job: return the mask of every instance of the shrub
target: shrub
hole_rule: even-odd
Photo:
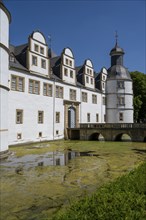
[[[142,220],[146,219],[146,162],[136,169],[128,174],[119,178],[114,182],[106,185],[102,187],[94,193],[91,197],[87,196],[79,201],[72,204],[67,210],[68,211],[58,213],[53,220],[124,220]]]

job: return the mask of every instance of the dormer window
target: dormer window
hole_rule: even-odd
[[[68,76],[68,69],[66,67],[64,70],[64,75],[67,76]]]
[[[68,59],[65,59],[66,64],[68,65]]]
[[[73,78],[73,72],[74,71],[70,70],[70,78]]]
[[[105,81],[105,75],[103,75],[103,81]]]
[[[44,54],[44,48],[42,47],[40,47],[40,53],[43,54]]]
[[[89,79],[87,75],[86,78],[86,82],[89,83]]]
[[[41,60],[41,67],[45,69],[46,69],[46,60],[42,59]]]
[[[32,56],[32,65],[38,66],[37,65],[37,57],[36,56]]]
[[[10,54],[9,60],[12,62],[15,62],[15,56],[14,58],[13,54]]]
[[[34,46],[34,49],[37,53],[39,51],[39,47],[36,43]]]

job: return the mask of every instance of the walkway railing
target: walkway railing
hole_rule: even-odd
[[[97,128],[102,129],[102,128],[104,129],[106,128],[117,129],[121,128],[124,129],[122,128],[126,129],[130,128],[131,129],[133,128],[146,129],[146,122],[145,124],[141,123],[81,123],[79,127],[82,128]]]

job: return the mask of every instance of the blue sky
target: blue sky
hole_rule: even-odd
[[[49,0],[4,0],[4,3],[11,13],[12,17],[12,21],[10,27],[10,44],[19,45],[27,42],[29,34],[36,30],[40,30],[45,36],[48,43],[48,35],[52,35],[52,48],[58,56],[60,54],[64,47],[70,47],[74,53],[76,66],[82,65],[85,59],[91,59],[93,63],[95,71],[98,73],[103,66],[110,68],[110,58],[109,53],[115,44],[115,31],[118,30],[118,43],[125,50],[124,65],[131,71],[140,71],[146,73],[146,0],[114,0],[116,1],[109,0],[105,1],[93,0],[74,0],[70,1],[56,0],[51,1]]]

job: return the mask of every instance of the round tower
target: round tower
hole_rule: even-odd
[[[119,47],[117,43],[117,39],[116,38],[116,43],[114,48],[110,51],[111,61],[111,66],[108,70],[107,81],[107,86],[106,90],[107,94],[106,117],[106,122],[109,123],[133,123],[133,93],[132,82],[131,77],[128,71],[128,69],[123,66],[123,59],[124,53],[123,49]]]
[[[8,85],[9,65],[9,24],[11,20],[11,16],[10,13],[5,6],[2,1],[3,0],[0,0],[0,101],[1,105],[0,110],[0,157],[4,156],[8,151],[8,94],[9,90]]]

